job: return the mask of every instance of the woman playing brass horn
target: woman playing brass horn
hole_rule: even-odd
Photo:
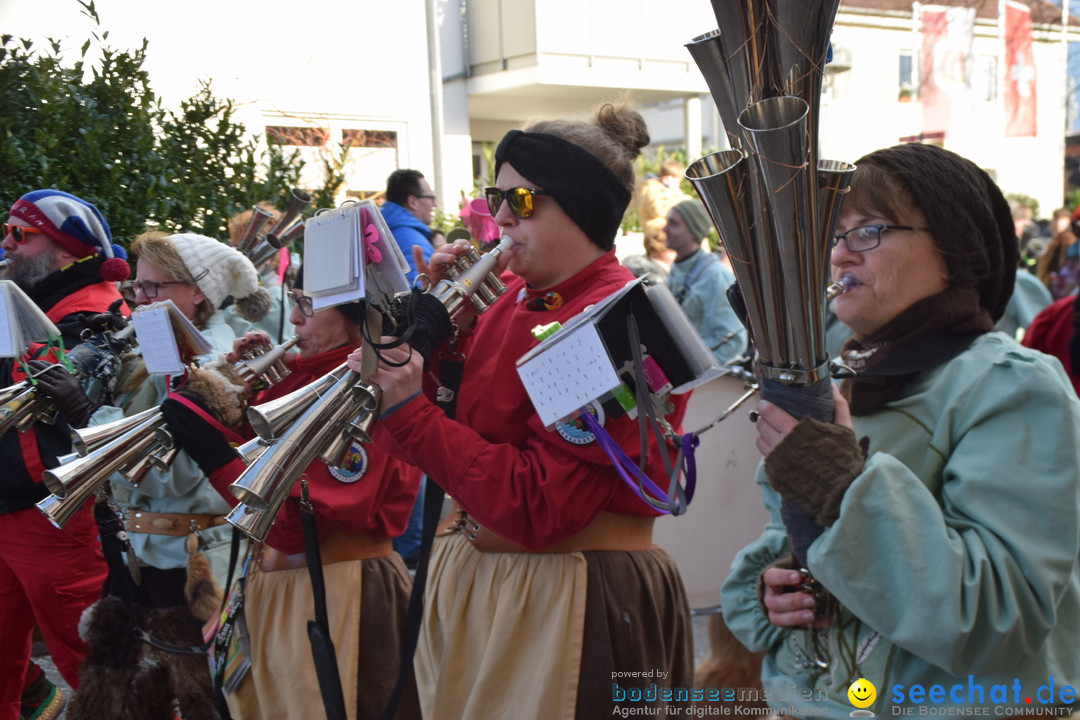
[[[150,468],[135,486],[119,473],[112,478],[112,495],[123,514],[133,556],[128,563],[138,565],[138,583],[125,572],[109,574],[103,598],[94,608],[88,623],[90,652],[95,661],[83,665],[83,683],[67,713],[72,718],[124,717],[171,718],[173,698],[178,698],[184,717],[214,718],[216,711],[205,657],[158,652],[139,642],[131,631],[131,620],[120,600],[124,591],[131,593],[144,629],[171,644],[200,646],[202,618],[194,614],[185,595],[188,561],[187,536],[197,529],[203,551],[219,583],[224,583],[228,568],[231,530],[222,518],[229,508],[190,455],[180,452],[167,470]],[[229,352],[235,336],[218,308],[229,294],[254,318],[269,307],[266,291],[259,287],[254,266],[240,253],[215,239],[191,233],[168,235],[154,231],[137,237],[130,250],[137,259],[135,288],[137,305],[170,300],[206,337],[218,352]],[[90,425],[104,424],[160,405],[170,391],[163,376],[146,376],[139,356],[128,358],[119,376],[128,378],[125,385],[117,388],[117,407],[106,406],[94,412]],[[150,661],[168,669],[163,682],[137,682],[142,666]],[[131,689],[121,703],[131,715],[117,713],[116,673],[126,673]]]
[[[496,185],[486,191],[494,220],[514,244],[508,252],[508,292],[437,355],[431,371],[443,380],[454,357],[465,357],[454,420],[421,393],[424,360],[406,346],[386,351],[373,381],[383,389],[380,419],[374,431],[376,445],[414,463],[454,498],[463,510],[456,531],[436,539],[415,666],[422,707],[427,717],[597,718],[611,715],[620,691],[637,695],[638,704],[663,705],[640,699],[649,688],[690,687],[692,670],[688,605],[674,561],[651,542],[655,511],[628,488],[584,423],[560,422],[557,431],[546,430],[516,374],[515,361],[536,344],[531,328],[556,321],[565,322],[634,279],[615,257],[613,242],[634,186],[633,160],[649,140],[643,119],[635,111],[604,105],[591,121],[542,122],[507,134],[496,150]],[[635,422],[625,416],[605,421],[605,429],[636,464],[642,451]],[[644,464],[651,478],[663,476],[661,449],[651,437]],[[433,254],[430,273],[466,249],[452,244]],[[350,357],[350,367],[360,368],[360,352]],[[670,416],[676,426],[682,418],[681,408]]]
[[[419,471],[373,448],[353,441],[342,466],[334,467],[316,458],[304,471],[315,518],[331,623],[348,718],[377,718],[387,703],[399,667],[400,634],[412,581],[400,556],[391,549],[391,538],[403,533],[419,487]],[[226,699],[233,718],[310,717],[322,706],[306,625],[312,614],[312,587],[308,573],[300,515],[301,485],[295,483],[263,545],[253,548],[243,589],[243,614],[250,640],[251,669]],[[254,395],[250,402],[257,404],[285,396],[332,371],[361,340],[360,325],[364,318],[363,303],[351,303],[314,311],[310,296],[305,296],[302,267],[289,296],[292,306],[290,319],[298,339],[299,354],[285,356],[291,374],[268,390]],[[172,398],[161,406],[174,440],[196,459],[226,502],[237,503],[228,487],[246,468],[222,433]],[[412,685],[399,706],[398,718],[420,718]],[[251,338],[261,334],[250,334],[238,342],[238,349]]]
[[[750,649],[767,651],[762,678],[766,691],[793,688],[798,700],[788,714],[852,715],[852,705],[880,717],[910,714],[956,714],[981,706],[990,715],[1069,713],[1080,674],[1080,657],[1075,648],[1080,625],[1080,474],[1080,406],[1057,360],[1024,348],[992,327],[1011,298],[1019,248],[1007,202],[989,176],[970,161],[933,145],[901,145],[869,154],[860,160],[839,220],[831,260],[834,280],[850,273],[858,283],[836,299],[836,315],[855,332],[842,351],[842,361],[856,372],[836,393],[836,423],[794,419],[774,404],[759,403],[758,446],[765,458],[757,479],[775,516],[783,496],[813,517],[805,570],[791,566],[788,536],[778,519],[738,556],[722,589],[724,616],[731,629]],[[876,695],[862,685],[847,693],[860,678],[876,688]]]

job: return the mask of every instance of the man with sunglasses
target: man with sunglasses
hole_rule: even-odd
[[[409,264],[410,271],[405,275],[411,284],[415,280],[417,273],[412,247],[419,247],[425,265],[433,251],[430,226],[436,204],[436,196],[422,173],[414,169],[398,169],[388,176],[384,202],[380,209],[385,222]]]
[[[37,624],[60,673],[73,688],[78,686],[77,671],[86,649],[76,630],[81,612],[98,598],[107,571],[89,506],[70,520],[62,531],[53,527],[34,505],[49,494],[41,480],[43,470],[58,466],[57,456],[70,452],[70,427],[84,424],[89,409],[83,393],[67,395],[43,377],[41,386],[60,412],[55,424],[36,423],[26,431],[11,430],[0,437],[0,461],[5,469],[0,475],[0,648],[0,720],[28,717],[55,717],[63,703],[62,695],[30,660],[32,631]],[[10,261],[0,278],[14,281],[61,331],[60,347],[32,346],[24,358],[0,360],[0,388],[24,381],[26,363],[35,359],[56,362],[62,349],[75,347],[89,317],[103,313],[122,300],[115,284],[130,274],[123,248],[113,244],[109,226],[95,206],[73,195],[49,189],[30,192],[16,200],[1,228],[4,257]]]

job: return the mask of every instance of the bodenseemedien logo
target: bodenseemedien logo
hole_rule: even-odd
[[[874,713],[866,709],[873,704],[876,698],[876,687],[869,681],[861,677],[850,685],[847,693],[849,701],[856,709],[850,713],[850,717],[874,717]]]

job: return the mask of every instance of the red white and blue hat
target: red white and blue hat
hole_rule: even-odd
[[[95,206],[73,195],[53,189],[31,191],[17,200],[10,210],[9,217],[19,219],[40,230],[65,250],[81,259],[99,253],[104,259],[100,271],[102,279],[108,281],[124,281],[130,276],[130,267],[126,261],[127,255],[123,247],[112,243],[111,231],[103,216]]]

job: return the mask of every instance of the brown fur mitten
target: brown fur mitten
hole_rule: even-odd
[[[232,428],[240,424],[243,417],[243,406],[251,393],[243,380],[231,364],[222,360],[216,360],[204,366],[191,370],[187,383],[181,392],[187,395],[195,395],[201,402],[223,425]]]

